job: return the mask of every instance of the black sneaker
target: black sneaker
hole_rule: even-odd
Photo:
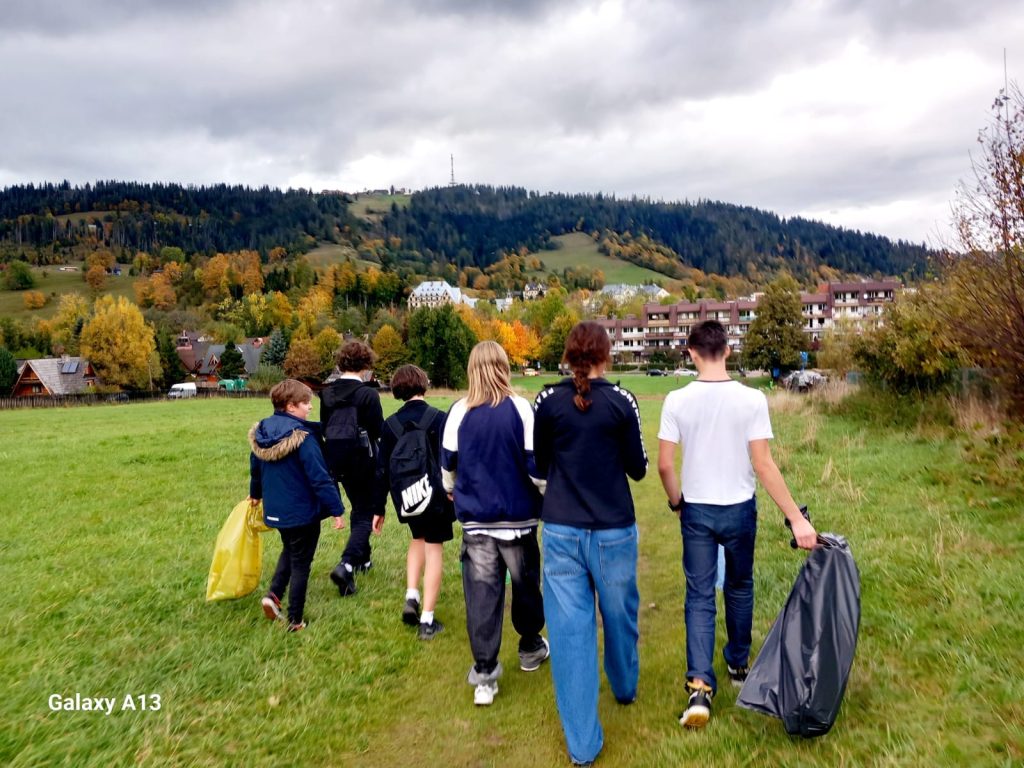
[[[737,687],[742,687],[746,680],[750,669],[746,666],[743,666],[736,668],[727,665],[728,674],[733,685]]]
[[[679,716],[679,721],[682,726],[695,729],[705,726],[710,718],[713,693],[710,687],[702,683],[696,683],[688,681],[685,688],[690,691],[687,709]]]
[[[365,573],[371,570],[373,566],[372,561],[368,559],[368,560],[363,563],[353,567],[354,572],[359,573]]]
[[[418,639],[421,640],[432,640],[435,636],[444,630],[444,625],[435,619],[430,624],[419,622]]]
[[[402,613],[402,622],[413,627],[419,625],[419,619],[421,606],[418,600],[410,598],[405,601]]]
[[[333,569],[330,575],[332,582],[337,586],[342,597],[355,595],[357,591],[354,574],[354,572],[346,568],[346,564],[342,563]]]

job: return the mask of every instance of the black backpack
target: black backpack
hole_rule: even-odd
[[[429,444],[428,433],[429,427],[436,415],[437,410],[429,407],[419,421],[403,425],[396,415],[389,417],[385,423],[397,439],[389,461],[389,488],[394,505],[400,520],[416,517],[440,506],[444,493],[441,483],[441,475],[435,452]]]
[[[347,398],[338,394],[333,387],[328,387],[320,392],[321,401],[330,411],[327,419],[323,421],[322,427],[325,444],[325,459],[332,474],[336,478],[345,471],[365,466],[375,457],[373,445],[366,430],[358,424],[358,409],[352,398],[357,389]]]

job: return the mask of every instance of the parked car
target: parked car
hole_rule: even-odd
[[[820,386],[826,382],[826,377],[814,371],[794,371],[784,376],[780,379],[780,383],[788,390],[800,392],[807,392]]]
[[[195,397],[197,392],[196,384],[191,382],[173,384],[167,395],[169,399],[179,399]]]
[[[677,377],[681,376],[688,377],[696,377],[698,374],[696,370],[692,369],[682,368],[678,368],[672,372],[672,375]]]
[[[537,376],[539,372],[536,368],[526,368],[524,371],[524,376]]]
[[[666,374],[665,370],[654,368],[649,368],[646,372],[648,376],[665,376]]]

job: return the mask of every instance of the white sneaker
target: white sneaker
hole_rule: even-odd
[[[476,686],[474,694],[474,704],[478,706],[488,706],[492,704],[495,696],[498,692],[498,687],[497,680],[493,682],[480,684]]]

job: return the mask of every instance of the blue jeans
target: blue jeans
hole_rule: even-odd
[[[625,528],[592,530],[546,523],[543,529],[543,576],[544,610],[549,632],[551,667],[557,705],[571,760],[582,763],[594,760],[603,748],[603,733],[598,716],[598,692],[599,684],[595,589],[605,634],[604,668],[613,694],[620,703],[630,703],[636,696],[639,673],[638,649],[637,530],[635,524]]]
[[[716,610],[715,589],[719,544],[725,550],[725,578],[723,592],[728,640],[723,654],[728,665],[734,668],[747,666],[750,648],[754,594],[753,583],[753,561],[757,518],[756,501],[753,497],[748,501],[733,505],[719,505],[684,503],[681,518],[681,528],[683,543],[683,568],[686,580],[685,616],[686,630],[687,678],[700,678],[717,691],[717,683],[713,667]]]

